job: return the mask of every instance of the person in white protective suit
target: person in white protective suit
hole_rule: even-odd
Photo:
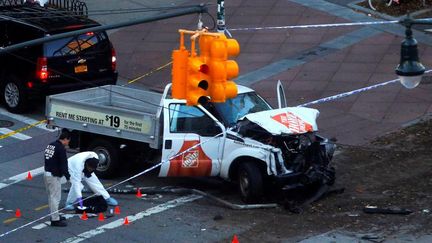
[[[111,197],[97,177],[94,172],[96,169],[99,162],[98,155],[94,152],[82,152],[76,154],[68,159],[68,169],[70,176],[71,187],[66,201],[66,210],[75,210],[74,206],[82,205],[82,190],[84,186],[81,181],[84,181],[93,192],[97,195],[101,195],[106,201],[108,205],[113,206],[117,206],[118,202],[113,198]]]

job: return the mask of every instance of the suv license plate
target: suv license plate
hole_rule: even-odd
[[[88,65],[77,65],[79,66],[75,66],[74,69],[75,73],[81,73],[86,72],[88,71],[87,66]]]

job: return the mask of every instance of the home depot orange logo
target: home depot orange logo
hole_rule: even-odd
[[[290,112],[285,112],[287,113],[283,113],[273,116],[272,115],[272,119],[282,124],[295,133],[303,133],[311,131],[313,131],[313,129],[312,125],[302,120],[301,118]]]
[[[198,167],[199,163],[199,151],[197,150],[193,150],[186,152],[183,157],[182,167]]]
[[[170,160],[169,170],[168,171],[167,176],[210,176],[212,167],[212,160],[206,155],[201,146],[197,146],[197,147],[182,154]],[[198,140],[194,140],[192,141],[185,141],[182,146],[178,154],[184,151],[201,142]]]

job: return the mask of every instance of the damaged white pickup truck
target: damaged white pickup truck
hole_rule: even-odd
[[[268,183],[287,188],[317,184],[331,185],[335,179],[335,172],[330,163],[336,146],[332,142],[316,134],[317,128],[316,120],[319,113],[316,109],[298,107],[273,109],[268,103],[251,89],[238,85],[238,96],[223,103],[215,103],[209,102],[195,106],[187,106],[185,100],[173,99],[169,96],[171,84],[168,84],[163,93],[110,85],[54,95],[47,97],[46,114],[49,126],[70,129],[73,133],[71,147],[94,151],[99,155],[100,163],[97,172],[102,177],[113,177],[122,163],[129,163],[133,160],[142,163],[161,163],[159,176],[213,176],[237,182],[242,199],[248,203],[258,202],[264,193],[264,185]]]

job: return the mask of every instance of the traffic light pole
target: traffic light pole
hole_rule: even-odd
[[[88,28],[73,31],[40,38],[1,48],[0,49],[0,55],[3,54],[14,51],[21,48],[28,47],[40,44],[47,42],[78,35],[83,34],[89,32],[93,32],[102,31],[135,25],[145,23],[176,17],[196,13],[202,13],[207,12],[207,6],[202,4],[196,6],[183,9],[167,13],[158,14],[157,16],[146,17],[131,21],[127,21],[119,23]]]
[[[217,31],[220,32],[224,33],[226,29],[225,22],[225,15],[224,0],[217,0]]]

